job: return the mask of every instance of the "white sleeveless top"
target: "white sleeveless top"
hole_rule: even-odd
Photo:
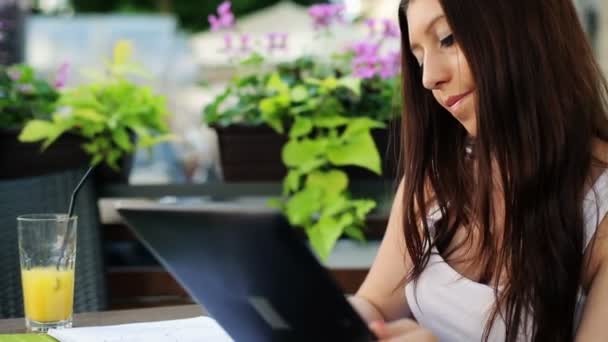
[[[481,341],[488,320],[495,303],[494,289],[487,285],[473,281],[463,276],[450,266],[434,248],[427,265],[421,274],[415,287],[412,281],[405,286],[406,299],[413,315],[420,325],[430,330],[442,342]],[[586,195],[583,203],[585,231],[585,249],[595,232],[599,223],[608,211],[608,171],[604,171],[596,181],[593,187]],[[505,335],[505,323],[499,315],[495,321],[489,337],[489,341],[504,341]],[[578,324],[586,297],[580,288],[576,311],[575,328]],[[429,227],[433,227],[442,214],[436,210],[428,216]],[[520,334],[519,340],[523,341],[527,340],[525,334]]]

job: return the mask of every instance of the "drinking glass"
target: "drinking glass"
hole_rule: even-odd
[[[74,275],[76,252],[76,239],[77,217],[64,214],[30,214],[18,216],[18,235],[23,297],[26,327],[29,332],[45,332],[49,329],[54,328],[58,329],[72,327],[72,322],[74,287]]]

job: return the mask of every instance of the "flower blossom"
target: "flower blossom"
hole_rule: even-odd
[[[53,86],[56,88],[60,88],[64,87],[67,82],[69,70],[69,63],[65,62],[64,61],[59,68],[54,81]]]
[[[309,16],[313,19],[313,27],[316,29],[327,28],[336,21],[342,21],[343,19],[344,6],[341,4],[318,4],[310,7],[308,11]]]
[[[209,15],[208,20],[211,26],[211,31],[218,31],[224,29],[229,29],[233,27],[235,22],[235,17],[231,10],[231,1],[225,1],[219,5],[217,11],[217,15]]]
[[[287,42],[288,34],[283,32],[272,32],[268,34],[267,33],[268,43],[268,50],[272,51],[275,50],[285,50],[287,47]]]
[[[384,19],[383,21],[383,25],[384,29],[383,32],[383,36],[386,38],[399,38],[400,36],[400,29],[398,25],[396,23],[389,19]]]

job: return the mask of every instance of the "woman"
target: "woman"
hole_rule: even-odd
[[[608,219],[604,219],[608,206],[608,153],[607,86],[578,21],[572,0],[403,0],[399,9],[403,55],[403,94],[406,106],[403,114],[404,176],[395,199],[384,240],[368,276],[351,302],[382,341],[413,341],[583,341],[605,340],[608,335],[608,240]]]

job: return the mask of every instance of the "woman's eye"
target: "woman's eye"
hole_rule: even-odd
[[[449,35],[440,41],[442,47],[449,47],[453,45],[455,41],[454,38],[455,37],[451,34]]]

